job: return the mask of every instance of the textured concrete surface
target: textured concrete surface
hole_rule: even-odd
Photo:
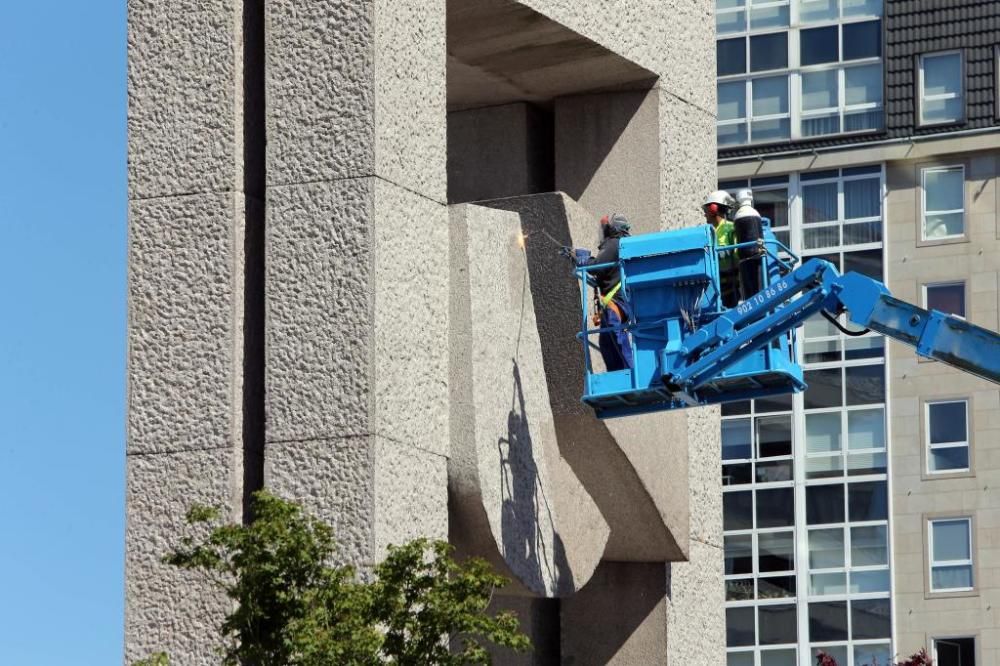
[[[452,512],[467,531],[474,530],[481,534],[456,535],[466,550],[502,564],[507,573],[529,593],[545,597],[571,595],[586,583],[604,552],[610,531],[596,504],[561,455],[548,394],[527,259],[518,242],[521,227],[518,214],[470,205],[451,207],[451,263],[452,277],[451,320],[451,412],[452,436],[449,478]]]
[[[552,120],[550,113],[531,104],[518,103],[472,110],[451,112],[448,116],[448,200],[451,204],[551,191],[553,187]]]
[[[130,205],[129,264],[129,359],[128,410],[129,453],[145,453],[214,448],[239,439],[241,422],[236,411],[242,398],[239,380],[242,358],[238,336],[242,325],[242,286],[232,268],[242,263],[243,246],[235,225],[244,215],[244,197],[235,194],[219,193],[132,201]]]
[[[376,177],[270,188],[267,234],[267,483],[284,495],[304,500],[350,536],[348,554],[370,564],[387,544],[420,535],[444,538],[447,532],[446,455],[448,446],[447,263],[441,251],[448,245],[446,207]],[[312,478],[320,468],[330,473]]]
[[[669,641],[672,637],[668,630],[665,598],[666,580],[664,566],[659,563],[605,562],[600,565],[593,578],[581,592],[561,603],[561,663],[570,666],[606,664],[665,664]],[[710,661],[703,663],[714,664],[722,662]],[[699,662],[675,662],[682,664]]]
[[[205,665],[219,663],[216,653],[218,628],[230,604],[223,594],[214,591],[198,573],[181,571],[160,561],[189,531],[184,521],[186,510],[194,503],[224,507],[239,506],[239,498],[232,492],[243,472],[239,452],[226,448],[155,455],[135,454],[128,456],[127,481],[126,621],[125,663],[130,664],[157,651],[167,651],[175,663]],[[231,512],[227,518],[239,520]]]
[[[264,465],[264,485],[280,496],[294,498],[300,501],[317,517],[332,525],[338,543],[337,561],[344,563],[371,563],[374,559],[374,480],[372,468],[374,454],[369,437],[360,434],[353,437],[308,440],[267,444]]]
[[[445,0],[369,0],[347,3],[336,0],[322,0],[305,4],[291,0],[267,1],[267,176],[269,186],[375,175],[441,202],[445,201]]]
[[[661,212],[660,191],[660,154],[658,138],[660,129],[659,94],[656,90],[571,96],[557,99],[555,103],[555,181],[557,190],[564,192],[584,209],[600,215],[615,211],[626,212],[636,232],[658,230]]]
[[[446,207],[375,178],[272,188],[269,194],[267,237],[267,443],[374,433],[443,455],[447,446],[447,307],[448,269],[445,252],[448,233]]]
[[[241,19],[242,3],[229,0],[206,2],[199,0],[128,0],[128,67],[129,197],[136,198],[236,189],[243,175],[234,169],[234,157],[240,153],[242,122],[237,98],[242,56],[242,32],[235,29]]]
[[[676,665],[701,664],[726,664],[725,648],[726,644],[724,586],[722,582],[724,573],[724,552],[721,546],[708,544],[693,538],[690,545],[689,559],[685,562],[667,563],[667,588],[666,605],[668,646],[666,663]]]
[[[221,506],[229,518],[241,520],[245,483],[259,462],[247,427],[253,423],[254,367],[247,350],[255,345],[246,289],[256,279],[247,255],[255,252],[262,212],[258,184],[246,164],[256,164],[255,146],[244,138],[259,114],[246,111],[245,99],[255,95],[247,51],[256,36],[251,12],[256,3],[130,0],[128,50],[129,284],[125,660],[129,663],[156,650],[168,650],[175,663],[216,664],[214,636],[227,605],[201,578],[172,570],[159,561],[184,535],[184,512],[194,501]]]
[[[697,223],[697,204],[715,180],[712,6],[709,0],[586,2],[571,0],[467,0],[387,0],[247,3],[129,0],[130,357],[128,580],[128,655],[166,646],[179,663],[208,663],[210,624],[223,608],[196,586],[163,569],[153,551],[177,537],[183,508],[194,498],[224,504],[237,517],[258,466],[279,493],[302,499],[341,534],[341,559],[367,567],[392,543],[420,535],[463,538],[508,567],[513,560],[535,593],[558,594],[589,579],[600,542],[606,560],[563,615],[562,659],[582,663],[597,654],[624,663],[662,663],[668,635],[690,636],[693,644],[669,648],[678,664],[722,641],[713,633],[688,631],[708,615],[694,604],[717,579],[718,503],[717,420],[664,415],[600,424],[582,407],[576,283],[538,230],[578,246],[597,246],[597,217],[615,206],[632,215],[638,232]],[[496,392],[470,392],[482,438],[452,438],[448,338],[465,332],[449,326],[449,245],[446,111],[484,103],[542,101],[546,111],[485,122],[497,109],[453,117],[466,149],[454,151],[456,172],[474,175],[463,198],[519,195],[568,173],[588,211],[560,194],[492,203],[517,213],[528,236],[528,283],[542,363],[511,362],[529,351],[508,355],[510,321],[497,322],[507,338],[469,358],[466,375],[497,373]],[[454,511],[461,494],[452,487],[448,520],[448,459],[451,441],[484,445],[464,452],[481,511]],[[262,197],[266,88],[267,276],[258,283],[246,256],[255,242],[249,229],[261,208],[244,190]],[[533,636],[554,632],[553,606],[521,597],[503,603],[525,606]],[[518,296],[483,273],[481,293],[510,310]],[[538,147],[551,144],[547,114],[563,118],[561,158]],[[266,408],[267,449],[263,462],[250,444]],[[257,418],[250,413],[263,388],[254,364],[266,375],[267,401]],[[259,351],[253,322],[266,312],[266,351]],[[479,240],[502,237],[502,226],[475,228]],[[500,308],[473,315],[468,316],[482,331]],[[689,556],[693,565],[672,565],[668,587],[663,563]],[[515,456],[501,441],[534,444]],[[260,76],[260,91],[246,81]]]
[[[548,388],[561,452],[598,505],[612,530],[604,558],[625,561],[671,561],[686,557],[689,525],[687,473],[669,474],[669,470],[688,470],[686,421],[682,415],[657,414],[601,422],[579,401],[583,384],[583,353],[574,337],[579,330],[579,291],[575,278],[545,233],[572,246],[596,248],[599,220],[562,194],[546,194],[484,202],[480,204],[518,212],[527,240],[527,256]]]

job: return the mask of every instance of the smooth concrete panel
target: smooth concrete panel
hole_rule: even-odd
[[[726,626],[723,576],[724,572],[724,555],[722,547],[693,538],[690,545],[690,554],[688,562],[673,562],[667,564],[667,616],[669,641],[667,664],[725,664]]]
[[[579,287],[567,261],[557,255],[555,243],[595,248],[599,228],[598,219],[560,193],[490,201],[480,204],[518,212],[525,235],[533,298],[536,308],[545,372],[561,452],[598,505],[613,531],[604,558],[628,561],[667,561],[685,558],[689,531],[688,462],[687,426],[683,415],[656,414],[600,422],[580,401],[583,383],[583,353],[575,337],[580,326]],[[667,470],[684,470],[674,475]]]
[[[194,503],[222,507],[224,520],[240,520],[239,514],[231,509],[239,504],[242,461],[239,452],[229,448],[177,452],[164,454],[128,456],[126,504],[127,522],[125,564],[126,581],[125,610],[125,663],[129,664],[159,651],[167,651],[173,663],[202,665],[217,664],[218,628],[231,603],[199,573],[180,570],[163,563],[161,558],[180,545],[183,536],[205,534],[204,530],[190,531],[185,522],[185,513]]]
[[[616,2],[580,2],[576,0],[519,0],[526,5],[659,76],[660,86],[672,95],[688,102],[711,114],[715,114],[715,55],[714,4],[709,0],[620,0]]]
[[[560,98],[555,101],[555,184],[558,191],[564,192],[584,209],[600,216],[616,210],[628,215],[634,234],[658,230],[661,210],[660,193],[660,154],[657,140],[660,129],[659,94],[656,90],[581,95]]]
[[[332,0],[304,3],[287,0],[267,2],[267,171],[269,186],[377,175],[441,202],[445,201],[445,0],[371,0],[349,3]]]
[[[448,116],[448,199],[451,204],[552,191],[554,172],[550,114],[530,104],[516,103],[472,110],[451,112]]]
[[[128,166],[130,199],[238,189],[243,177],[237,168],[242,160],[242,120],[238,100],[242,61],[242,3],[234,0],[128,0]]]
[[[478,206],[464,205],[451,207],[452,329],[450,334],[452,439],[449,478],[452,512],[465,533],[455,535],[465,551],[496,561],[524,592],[547,597],[571,595],[586,583],[604,552],[610,530],[593,499],[560,454],[544,370],[527,258],[519,243],[521,228],[518,214]]]
[[[640,563],[603,561],[586,587],[573,597],[561,602],[561,663],[570,666],[609,664],[665,664],[668,646],[667,617],[665,594],[666,584],[665,569],[663,563]]]
[[[338,545],[335,557],[338,562],[355,564],[368,563],[374,561],[374,480],[373,473],[374,453],[370,437],[359,434],[337,438],[315,439],[267,444],[264,462],[264,486],[279,496],[301,502],[311,514],[331,525]]]
[[[130,202],[129,251],[128,453],[176,451],[238,445],[241,429],[243,293],[242,286],[244,197],[238,194],[224,193],[134,201]]]

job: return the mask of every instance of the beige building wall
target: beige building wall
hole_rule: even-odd
[[[936,362],[918,358],[910,347],[889,342],[889,380],[894,593],[896,652],[906,656],[942,637],[975,636],[977,652],[976,664],[1000,665],[1000,431],[1000,389],[995,385]],[[923,305],[925,284],[964,282],[967,317],[974,324],[998,330],[998,274],[1000,270],[1000,182],[1000,151],[980,151],[888,163],[887,168],[887,225],[886,260],[889,290],[899,299]],[[931,594],[929,581],[928,520],[941,517],[970,517],[972,524],[974,591]],[[964,166],[965,236],[956,240],[931,242],[920,240],[922,209],[921,170],[928,166]],[[969,402],[970,472],[928,474],[926,401],[965,397]]]

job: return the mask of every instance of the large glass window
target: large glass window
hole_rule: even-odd
[[[918,79],[919,83],[920,125],[940,124],[959,122],[964,118],[963,85],[963,65],[961,52],[922,55],[919,59]]]
[[[883,124],[882,25],[882,3],[876,0],[796,0],[793,7],[787,0],[716,0],[717,31],[718,118],[718,140],[720,147],[781,141],[838,133],[881,130]],[[801,103],[792,107],[793,90],[797,91]]]
[[[954,400],[929,402],[925,404],[926,418],[925,422],[927,471],[931,474],[968,471],[970,468],[968,410],[968,400]]]
[[[972,524],[969,518],[930,520],[928,528],[928,548],[930,564],[930,591],[935,592],[956,592],[972,590],[974,586],[972,552]]]
[[[964,166],[958,166],[925,168],[921,170],[922,192],[922,226],[921,230],[922,240],[942,240],[964,237]]]
[[[888,663],[893,651],[891,641],[889,536],[884,341],[879,335],[847,336],[826,319],[807,320],[800,334],[799,351],[809,389],[799,396],[723,404],[723,476],[729,521],[726,531],[726,608],[741,609],[738,619],[755,619],[753,641],[728,647],[729,665],[805,664],[819,648],[834,656],[842,666]],[[723,182],[719,188],[731,191],[752,187],[760,210],[790,249],[807,260],[815,256],[830,262],[841,271],[854,271],[883,280],[883,177],[880,165]],[[858,3],[803,0],[831,6],[839,14]],[[775,618],[787,618],[787,633],[779,634]],[[853,328],[842,316],[839,325]],[[826,76],[839,86],[838,76]]]

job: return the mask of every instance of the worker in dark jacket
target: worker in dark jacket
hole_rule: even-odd
[[[596,256],[582,258],[589,253],[576,253],[578,265],[616,264],[615,266],[593,273],[597,288],[597,310],[600,328],[610,328],[627,324],[632,314],[621,290],[621,274],[618,266],[620,238],[629,236],[630,226],[626,216],[620,212],[604,216],[601,220],[602,239]],[[604,332],[599,335],[599,346],[607,371],[630,369],[634,366],[630,339],[628,333],[622,330]]]

